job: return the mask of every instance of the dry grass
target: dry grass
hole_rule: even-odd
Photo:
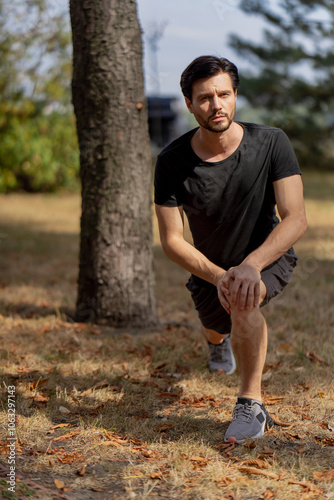
[[[33,196],[17,195],[0,197],[1,222],[0,227],[1,271],[0,276],[0,354],[2,374],[2,394],[0,462],[7,466],[7,386],[16,385],[16,463],[19,480],[14,498],[130,499],[134,498],[171,499],[284,499],[334,498],[333,473],[321,476],[316,474],[333,469],[334,422],[333,343],[330,334],[334,325],[334,273],[334,203],[331,199],[334,177],[314,175],[305,175],[309,228],[307,234],[297,247],[301,260],[293,282],[280,298],[267,307],[266,314],[271,334],[263,388],[269,410],[281,424],[256,443],[227,448],[222,445],[224,432],[230,419],[238,386],[238,375],[211,374],[206,370],[207,350],[187,291],[184,286],[188,274],[164,258],[155,236],[155,249],[158,303],[162,326],[154,332],[117,331],[111,328],[72,323],[70,317],[75,301],[77,272],[79,201],[77,196]],[[4,477],[0,485],[3,498],[10,498]]]

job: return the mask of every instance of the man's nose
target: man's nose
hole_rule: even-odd
[[[212,100],[212,107],[214,110],[218,110],[222,108],[221,102],[218,96],[214,96]]]

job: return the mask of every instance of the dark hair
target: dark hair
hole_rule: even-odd
[[[180,83],[181,89],[184,96],[191,100],[192,98],[192,89],[193,83],[199,79],[212,76],[222,72],[227,73],[230,75],[234,92],[239,88],[239,82],[238,69],[233,63],[226,59],[213,56],[200,56],[190,63],[186,69],[182,72]]]

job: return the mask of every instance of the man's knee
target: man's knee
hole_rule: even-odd
[[[254,328],[258,327],[262,325],[264,321],[264,317],[260,311],[260,306],[266,296],[267,291],[265,285],[261,280],[260,288],[260,292],[259,305],[255,307],[254,306],[249,309],[244,309],[240,310],[238,303],[236,304],[231,304],[231,317],[232,323],[238,330],[246,332]]]

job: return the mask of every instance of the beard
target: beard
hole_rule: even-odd
[[[205,119],[197,113],[194,113],[195,118],[200,126],[212,132],[217,133],[221,133],[228,130],[233,121],[235,114],[235,108],[230,115],[227,113],[215,113],[208,118],[209,119]],[[210,123],[210,119],[223,115],[227,120],[221,122],[215,123]]]

